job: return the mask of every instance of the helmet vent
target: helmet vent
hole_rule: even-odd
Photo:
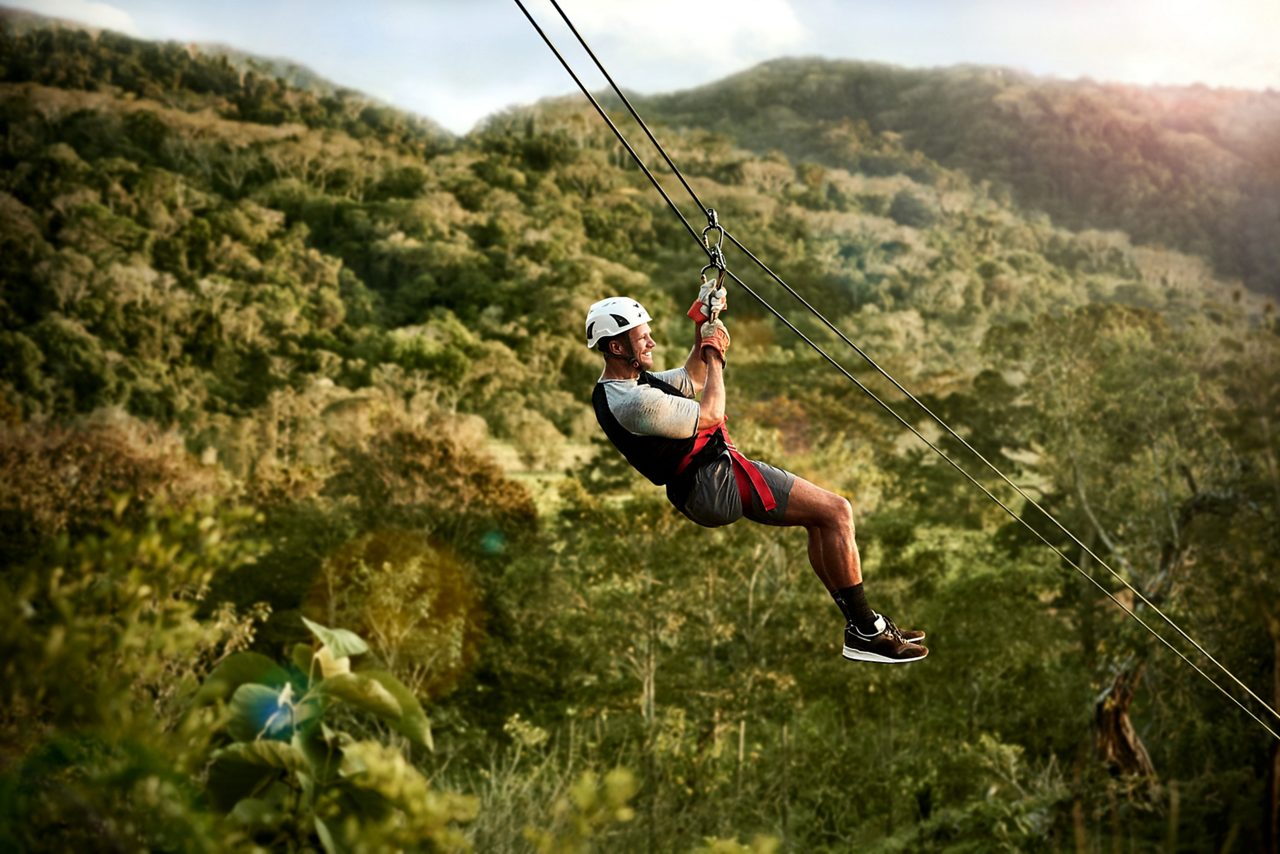
[[[614,320],[620,327],[628,324],[627,318],[621,316],[616,314],[612,314],[611,316]]]

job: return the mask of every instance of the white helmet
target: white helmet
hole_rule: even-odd
[[[625,297],[613,297],[595,303],[590,307],[586,319],[586,335],[588,348],[595,349],[601,340],[621,333],[651,321],[651,317],[643,307],[633,299]]]

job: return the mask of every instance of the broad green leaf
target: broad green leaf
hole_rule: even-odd
[[[290,708],[280,705],[283,691],[254,683],[240,685],[233,695],[230,704],[231,718],[227,728],[230,734],[239,741],[253,741],[261,736],[269,739],[285,737],[292,731],[292,720]]]
[[[328,727],[321,722],[319,726],[301,727],[295,730],[290,744],[305,756],[310,765],[310,779],[304,779],[307,775],[298,775],[299,781],[305,793],[310,796],[308,788],[314,780],[323,786],[331,775],[335,773],[341,747],[332,741],[329,735]]]
[[[281,742],[264,741],[234,744],[215,753],[208,772],[207,787],[212,803],[222,811],[231,810],[236,803],[258,792],[270,780],[292,773],[298,773],[308,768],[305,757],[289,745]]]
[[[282,769],[294,773],[309,771],[309,763],[305,754],[291,743],[280,741],[254,741],[236,743],[217,751],[214,758],[234,758],[240,761],[265,767]]]
[[[361,654],[368,651],[368,646],[366,642],[354,633],[344,629],[332,629],[316,623],[302,616],[303,622],[312,633],[329,649],[334,658],[338,658]]]
[[[369,670],[360,674],[375,680],[394,697],[401,707],[402,713],[399,718],[391,721],[392,726],[414,744],[433,751],[434,747],[430,721],[417,698],[399,679],[387,671]]]
[[[248,683],[260,683],[275,687],[282,686],[289,676],[285,670],[268,657],[255,652],[238,652],[228,657],[214,668],[192,700],[195,706],[200,706],[215,702],[228,700],[241,685]]]
[[[356,707],[388,719],[397,720],[402,716],[402,708],[396,697],[377,680],[361,673],[347,673],[324,679],[318,686],[326,695],[340,699]]]

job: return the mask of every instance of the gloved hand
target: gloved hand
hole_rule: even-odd
[[[699,343],[703,359],[706,360],[708,356],[708,350],[713,350],[718,354],[722,362],[727,362],[726,352],[730,345],[730,336],[723,322],[718,320],[703,323],[700,330],[701,339]]]
[[[711,319],[713,311],[722,312],[727,309],[727,290],[722,287],[717,288],[715,281],[704,281],[701,286],[698,297],[691,306],[687,315],[698,324],[702,324]]]

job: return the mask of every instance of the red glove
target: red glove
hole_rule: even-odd
[[[718,320],[703,323],[700,330],[700,340],[699,344],[704,362],[708,356],[708,350],[712,350],[718,354],[722,362],[727,362],[726,352],[730,345],[730,336],[722,321]]]
[[[722,287],[717,288],[715,282],[703,281],[698,297],[691,306],[687,314],[695,323],[702,324],[711,319],[713,312],[721,312],[727,308],[727,290]]]
[[[707,321],[709,317],[706,313],[706,307],[701,298],[694,300],[686,315],[697,324],[701,325]]]

